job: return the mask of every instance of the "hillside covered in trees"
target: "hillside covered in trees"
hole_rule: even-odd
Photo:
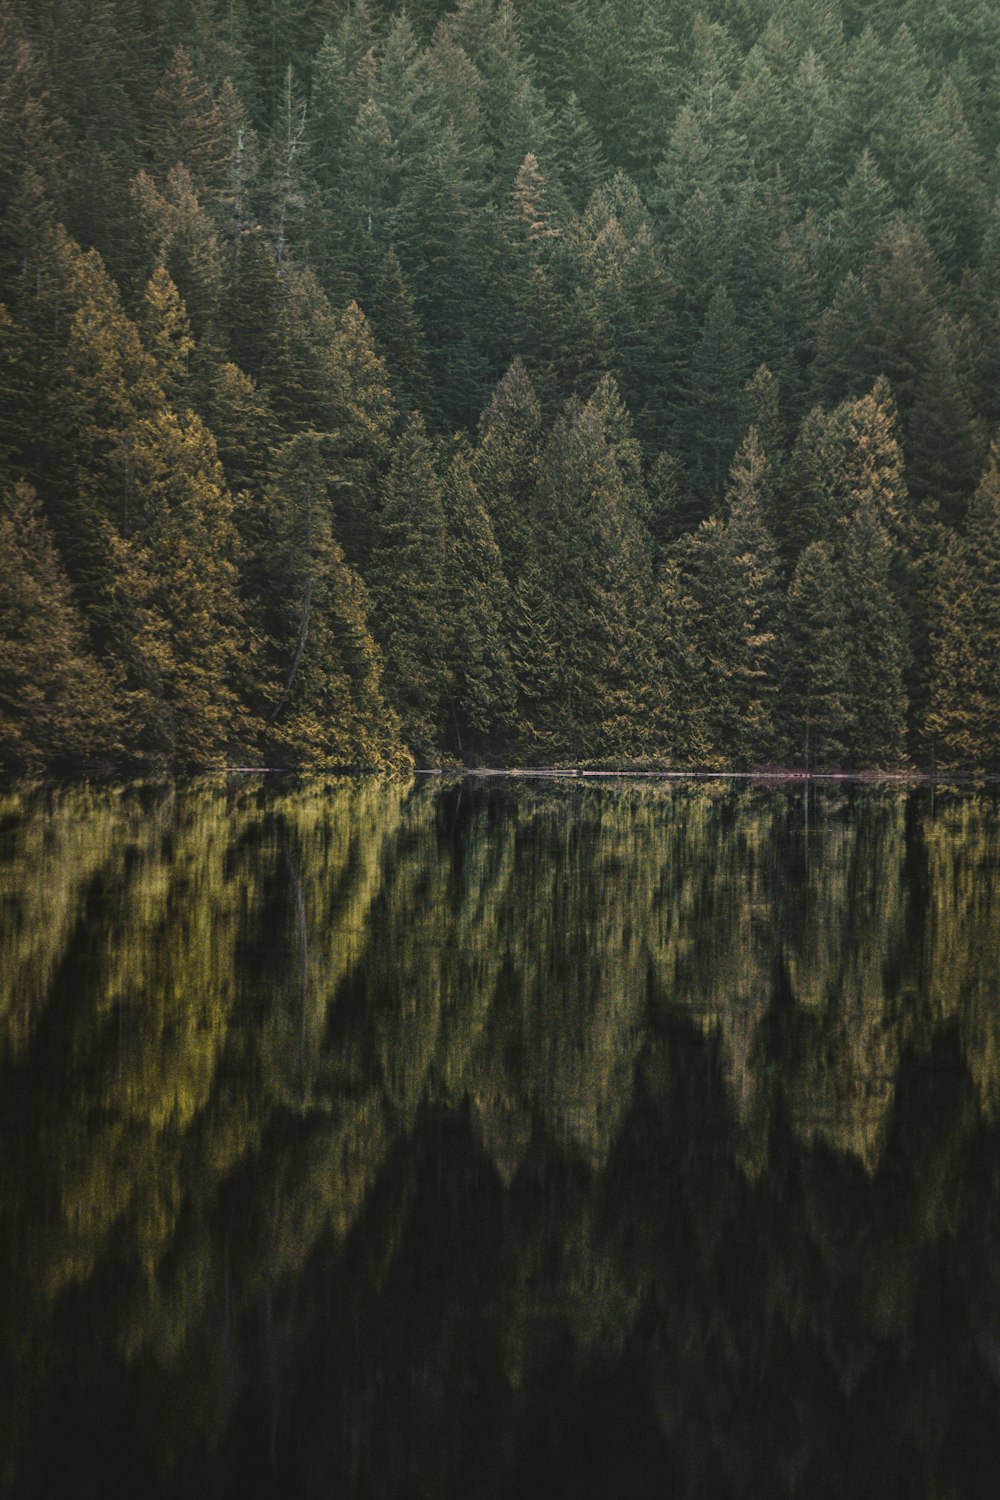
[[[0,766],[15,771],[183,767],[245,762],[361,768],[455,760],[722,766],[1000,766],[1000,286],[1000,9],[982,0],[474,0],[394,4],[357,0],[0,0]]]

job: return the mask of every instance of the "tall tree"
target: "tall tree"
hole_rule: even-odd
[[[905,727],[907,702],[904,682],[907,660],[904,618],[892,586],[892,545],[881,520],[877,501],[869,495],[858,504],[846,531],[844,546],[844,578],[849,607],[847,637],[849,723],[851,727],[850,750],[853,764],[862,767],[893,767],[902,764],[906,752]]]
[[[449,538],[448,559],[448,610],[454,658],[451,732],[454,736],[454,747],[460,756],[504,741],[510,728],[514,704],[514,682],[506,635],[511,612],[509,588],[488,514],[474,482],[470,453],[464,444],[455,447],[444,473],[444,505]]]
[[[336,461],[330,440],[308,431],[289,440],[277,457],[273,478],[264,497],[260,568],[266,572],[265,650],[258,664],[264,679],[257,684],[266,744],[277,759],[357,769],[383,768],[405,762],[399,722],[383,697],[381,660],[369,627],[370,598],[360,579],[347,564],[336,537]]]
[[[23,482],[0,492],[0,761],[7,772],[96,769],[113,764],[121,754],[119,715],[115,698],[117,683],[97,661],[36,493]]]
[[[828,540],[816,540],[805,547],[798,560],[788,590],[781,644],[780,718],[785,752],[793,763],[806,768],[834,768],[844,763],[855,734],[848,688],[848,604],[841,567]]]
[[[448,540],[443,491],[422,417],[413,414],[396,444],[386,479],[376,543],[371,560],[369,582],[376,605],[376,630],[385,658],[385,691],[402,722],[404,740],[424,763],[447,739],[454,688],[454,624],[448,604]]]
[[[931,688],[926,730],[936,761],[943,766],[995,769],[1000,765],[1000,457],[994,444],[985,472],[970,507],[965,532],[950,535],[938,564],[936,593],[931,612]]]

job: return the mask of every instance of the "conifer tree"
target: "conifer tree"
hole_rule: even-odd
[[[249,640],[239,595],[233,507],[211,435],[193,411],[180,418],[167,408],[136,424],[131,442],[139,516],[127,546],[139,561],[147,586],[139,602],[143,618],[139,641],[159,669],[161,695],[170,716],[174,755],[187,766],[217,763],[245,746],[253,730],[241,703],[251,668]]]
[[[104,671],[91,650],[85,625],[72,597],[70,586],[36,494],[26,483],[0,490],[0,763],[5,771],[91,770],[112,765],[121,753],[115,679]]]
[[[850,490],[843,462],[843,449],[839,419],[818,406],[808,413],[801,425],[786,466],[779,480],[775,500],[776,534],[784,557],[792,563],[811,542],[832,541],[838,533],[838,524],[848,513],[850,506]]]
[[[171,169],[185,167],[196,187],[211,188],[219,186],[225,170],[226,152],[223,120],[207,85],[198,77],[187,49],[179,44],[151,100],[148,146],[157,179],[164,184]]]
[[[652,583],[651,547],[644,523],[645,499],[641,484],[639,451],[615,382],[606,377],[585,405],[570,403],[554,429],[539,464],[537,495],[541,533],[547,540],[543,577],[553,600],[559,602],[559,694],[551,705],[552,727],[560,737],[564,753],[588,756],[636,757],[648,753],[649,702],[654,692],[655,666],[646,620]]]
[[[904,617],[892,587],[892,546],[881,519],[877,500],[869,495],[859,503],[847,528],[844,546],[844,582],[847,603],[848,721],[851,731],[849,749],[854,765],[864,767],[894,767],[902,763],[905,755],[906,696],[904,682],[907,660]]]
[[[514,683],[506,636],[511,610],[509,588],[489,517],[473,480],[470,453],[462,446],[455,448],[444,474],[444,505],[449,538],[448,612],[454,657],[451,729],[459,756],[489,744],[502,743],[510,727],[514,700]]]
[[[376,607],[374,624],[385,662],[385,693],[401,718],[404,740],[418,758],[426,761],[447,738],[454,687],[454,625],[448,607],[449,557],[444,497],[422,416],[413,414],[396,443],[386,478],[375,546],[371,558],[369,581]]]
[[[273,479],[265,495],[258,570],[266,574],[265,649],[259,660],[265,678],[256,688],[265,724],[264,741],[275,758],[300,763],[369,770],[405,762],[398,720],[382,695],[382,664],[369,627],[369,595],[357,574],[348,566],[335,535],[336,507],[335,460],[329,439],[307,431],[290,440],[277,457]]]
[[[224,283],[223,254],[214,225],[199,199],[192,177],[183,165],[170,169],[162,191],[145,172],[139,172],[132,186],[132,202],[140,238],[138,258],[141,285],[158,265],[166,268],[183,299],[197,337],[209,338],[219,325]]]
[[[403,278],[401,266],[394,250],[390,249],[383,262],[371,304],[371,320],[377,345],[389,370],[397,406],[404,416],[415,410],[421,411],[427,421],[433,421],[436,405],[430,379],[425,338],[414,304]]]
[[[539,562],[533,558],[511,585],[510,657],[516,685],[516,699],[512,740],[515,754],[534,763],[551,764],[567,754],[565,729],[553,713],[553,705],[564,697],[563,684],[564,660],[560,647],[559,604],[550,592]]]
[[[687,396],[688,411],[680,435],[696,466],[703,472],[712,493],[720,497],[724,480],[738,437],[741,388],[748,375],[748,350],[740,329],[736,310],[726,291],[720,287],[712,296],[691,362]]]
[[[848,692],[848,602],[839,564],[829,540],[812,541],[800,555],[788,589],[781,644],[780,718],[785,751],[793,763],[807,768],[835,768],[845,762],[848,747],[854,739],[851,705]]]
[[[994,444],[985,472],[970,506],[965,534],[951,534],[938,564],[936,593],[931,610],[931,685],[925,738],[931,741],[936,762],[945,767],[996,769],[1000,764],[1000,461]]]
[[[582,212],[596,190],[603,185],[609,174],[608,164],[599,139],[575,93],[571,92],[557,114],[553,128],[553,167],[556,181],[572,210]]]
[[[186,309],[177,289],[165,268],[161,266],[156,268],[146,287],[143,300],[141,327],[144,346],[153,359],[158,383],[167,397],[173,401],[185,389],[190,371],[190,358],[195,346]]]
[[[532,382],[522,362],[517,358],[496,388],[480,422],[478,444],[473,464],[473,473],[491,521],[508,579],[513,586],[529,564],[537,545],[537,514],[534,509],[537,463],[542,434],[542,412]]]
[[[738,700],[740,757],[758,762],[774,753],[780,596],[776,547],[766,519],[771,508],[771,465],[759,442],[756,430],[752,426],[733,463],[727,494],[727,542],[741,585],[742,628],[739,649],[732,664],[736,671],[733,688]]]
[[[338,534],[349,561],[365,575],[377,532],[377,518],[382,499],[383,478],[390,461],[398,415],[389,380],[389,369],[377,350],[371,329],[360,307],[352,302],[333,322],[328,347],[327,386],[332,426],[337,435],[338,468],[343,482],[338,505]]]

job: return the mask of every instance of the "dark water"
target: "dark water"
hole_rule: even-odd
[[[0,1393],[0,1492],[6,1497],[647,1497],[995,1497],[1000,1469],[1000,809],[979,792],[774,789],[644,784],[288,784],[245,780],[164,792],[76,791],[0,799]]]

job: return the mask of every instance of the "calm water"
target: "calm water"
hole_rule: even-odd
[[[289,783],[247,779],[163,791],[76,791],[0,799],[0,1494],[12,1497],[554,1497],[996,1497],[1000,1455],[1000,807],[977,792],[580,783]]]

